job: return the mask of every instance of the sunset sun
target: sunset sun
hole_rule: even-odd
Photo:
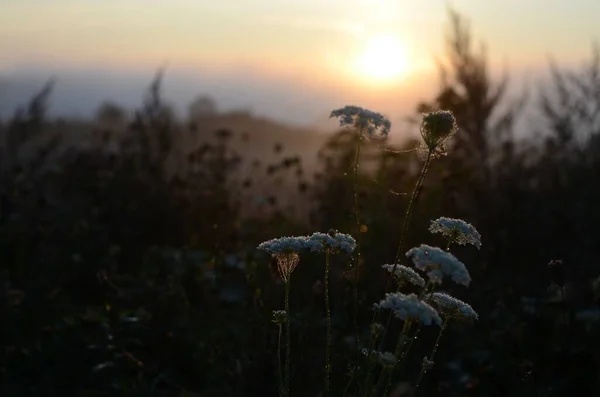
[[[374,82],[388,82],[400,79],[408,72],[410,65],[410,61],[405,47],[401,41],[393,35],[386,34],[372,37],[367,42],[365,47],[356,60],[356,72],[362,77]]]

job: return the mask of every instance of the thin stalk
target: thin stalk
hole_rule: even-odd
[[[363,130],[362,127],[359,131],[359,137],[355,153],[353,180],[353,184],[354,202],[356,219],[357,231],[356,239],[357,245],[355,250],[356,254],[356,260],[354,276],[354,305],[353,309],[354,313],[353,318],[355,332],[356,352],[356,363],[358,364],[360,357],[360,347],[358,319],[358,307],[359,289],[358,285],[360,269],[361,246],[362,236],[361,232],[360,209],[358,190],[358,176],[362,139],[363,141]]]
[[[325,397],[329,397],[330,387],[330,379],[331,365],[330,360],[331,338],[331,316],[329,296],[329,280],[330,258],[330,250],[326,248],[325,252],[325,256],[326,260],[325,265],[325,282],[325,298],[326,314],[327,336],[326,354],[325,361]]]
[[[382,369],[382,376],[379,377],[379,380],[375,386],[375,388],[374,389],[376,394],[382,386],[384,381],[386,377],[383,375],[387,375],[391,376],[391,370],[387,368],[383,368],[385,369]],[[382,396],[384,397],[387,395],[385,394]]]
[[[285,300],[286,322],[286,352],[285,375],[285,396],[289,397],[290,393],[290,366],[291,344],[291,320],[289,304],[290,286],[290,279],[289,277],[285,284]]]
[[[406,338],[410,330],[412,323],[411,319],[406,319],[396,347],[395,354],[397,361],[395,366],[389,371],[388,378],[388,382],[383,396],[387,396],[389,392],[393,378],[393,374],[395,369],[400,363],[400,359],[404,349]]]
[[[439,345],[442,335],[444,331],[447,326],[449,320],[448,316],[444,321],[441,327],[439,332],[435,343],[429,358],[428,359],[429,361],[433,361],[434,357]],[[424,375],[427,370],[424,365],[422,365],[421,370],[416,382],[415,389],[416,390],[419,386]]]
[[[403,245],[406,232],[410,224],[410,220],[412,216],[412,212],[419,192],[432,160],[432,153],[429,152],[420,173],[414,188],[406,211],[402,228],[400,234],[398,246],[394,263],[391,273],[392,277],[389,278],[386,288],[387,292],[393,279],[393,275],[399,263]],[[382,338],[382,344],[385,337],[385,334],[391,322],[392,315],[391,311],[388,316]],[[379,317],[380,313],[380,309],[378,309],[375,314],[375,322]]]
[[[282,323],[278,324],[278,362],[279,384],[279,389],[280,393],[279,394],[281,397],[284,393],[284,387],[283,372],[281,358],[281,347],[282,327]]]

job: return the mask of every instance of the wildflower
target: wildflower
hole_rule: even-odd
[[[479,250],[481,246],[481,236],[474,226],[462,220],[458,219],[443,217],[441,217],[432,222],[428,230],[432,233],[440,233],[454,243],[462,245],[470,244],[474,245]]]
[[[386,117],[379,113],[375,112],[356,106],[345,106],[345,107],[332,111],[330,118],[336,117],[340,119],[340,125],[344,126],[348,125],[356,128],[360,131],[365,132],[371,136],[375,136],[378,131],[382,137],[387,137],[391,128],[391,122]]]
[[[458,130],[456,121],[452,112],[443,110],[434,112],[423,114],[420,130],[423,139],[428,152],[436,156],[440,156],[445,154],[445,142]]]
[[[426,271],[431,282],[441,284],[443,276],[449,276],[455,283],[467,286],[470,284],[471,280],[470,274],[463,263],[450,253],[438,248],[423,244],[419,247],[415,247],[406,252],[406,256],[412,260],[416,268],[423,271]]]
[[[291,252],[289,253],[276,253],[272,254],[276,261],[277,271],[282,280],[287,283],[289,280],[291,274],[298,264],[300,259],[298,254],[295,252]]]
[[[269,240],[259,244],[258,249],[265,251],[272,254],[283,253],[298,253],[302,251],[305,247],[307,238],[303,236],[301,237],[283,237]]]
[[[381,266],[387,270],[391,273],[392,271],[395,278],[399,284],[403,284],[405,281],[413,285],[421,287],[425,287],[425,281],[417,272],[410,268],[406,266],[402,265],[396,265],[386,264]]]
[[[333,230],[326,234],[318,232],[313,234],[307,238],[304,244],[306,248],[313,252],[322,252],[326,249],[330,249],[336,252],[344,252],[350,254],[353,252],[356,247],[356,240],[351,236]]]
[[[377,352],[377,361],[382,367],[387,368],[393,368],[396,364],[398,360],[397,359],[395,355],[389,352]]]
[[[433,361],[427,358],[429,357],[424,357],[422,361],[422,367],[424,371],[427,371],[434,367],[434,361]]]
[[[376,337],[380,335],[385,331],[385,327],[382,324],[378,323],[372,323],[370,327],[370,332],[372,336]]]
[[[273,316],[272,321],[276,324],[281,324],[285,323],[287,314],[285,310],[274,310],[272,314]]]
[[[430,300],[439,309],[441,313],[449,318],[454,318],[466,320],[478,320],[478,315],[470,305],[445,293],[440,292],[432,293]]]
[[[396,317],[405,321],[410,319],[418,321],[424,325],[441,324],[441,319],[435,309],[428,304],[422,301],[413,293],[406,295],[399,292],[394,293],[388,293],[384,299],[376,307],[393,310],[392,311]]]

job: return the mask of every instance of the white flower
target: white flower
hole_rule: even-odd
[[[453,218],[441,217],[432,222],[428,230],[433,233],[439,233],[448,238],[453,242],[461,245],[472,244],[479,250],[481,246],[481,236],[474,226],[462,220]]]
[[[441,284],[443,276],[449,276],[455,283],[467,286],[472,282],[470,275],[464,264],[450,253],[436,247],[432,247],[424,244],[419,247],[415,247],[406,252],[406,256],[412,260],[417,269],[428,272],[428,276],[433,283]]]
[[[430,360],[428,357],[424,357],[422,361],[422,366],[425,371],[427,371],[434,367],[434,361]]]
[[[397,362],[397,359],[395,355],[389,352],[377,352],[377,362],[383,367],[387,368],[391,368],[395,366]]]
[[[406,281],[411,284],[421,287],[425,287],[425,280],[415,271],[407,266],[401,265],[385,264],[381,266],[389,272],[394,272],[393,274],[400,285]]]
[[[442,314],[451,318],[456,318],[470,320],[478,320],[478,315],[470,305],[445,293],[437,292],[431,295],[430,300],[439,309]]]
[[[272,317],[273,315],[272,321],[277,324],[282,324],[285,322],[287,314],[285,310],[274,310],[272,313]]]
[[[385,309],[390,309],[396,317],[405,321],[409,319],[413,320],[417,320],[424,325],[441,324],[441,320],[436,310],[428,304],[422,301],[414,294],[405,295],[399,292],[394,293],[388,293],[384,299],[376,306]]]
[[[314,233],[309,237],[305,243],[305,247],[309,249],[312,252],[323,252],[326,248],[351,254],[356,247],[356,241],[352,236],[332,230],[328,233],[319,233],[321,232]]]
[[[305,247],[307,238],[303,236],[301,237],[284,237],[272,239],[259,244],[258,249],[265,251],[272,254],[279,253],[290,253],[294,252],[297,253],[302,251]]]
[[[330,118],[335,117],[340,119],[340,125],[344,126],[348,125],[356,128],[366,133],[371,136],[375,136],[379,130],[381,136],[385,137],[388,135],[391,128],[391,123],[384,115],[356,106],[345,106],[345,107],[332,111]]]

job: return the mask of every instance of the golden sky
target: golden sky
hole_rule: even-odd
[[[513,68],[544,68],[549,54],[564,63],[572,63],[588,56],[593,38],[599,38],[600,0],[385,0],[90,0],[0,0],[0,71],[35,65],[57,65],[73,67],[154,68],[162,64],[217,73],[243,73],[301,79],[304,84],[315,87],[354,86],[374,92],[404,86],[409,87],[430,78],[435,69],[434,56],[442,54],[444,48],[443,33],[447,26],[447,3],[469,18],[475,36],[488,44],[493,67],[507,65]]]

